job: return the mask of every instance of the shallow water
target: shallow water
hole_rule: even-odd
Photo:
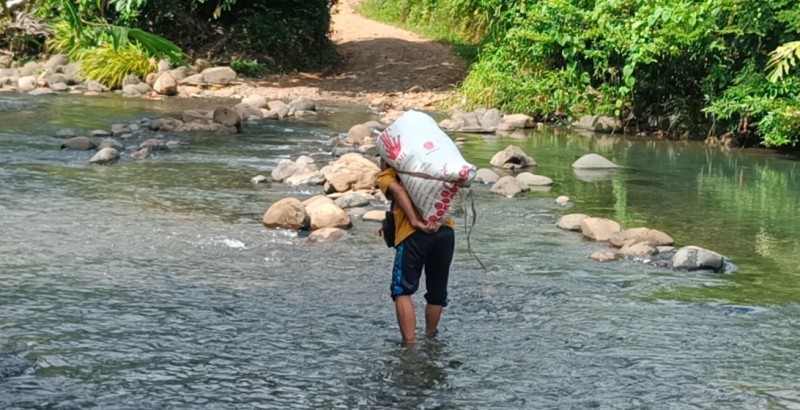
[[[535,172],[555,179],[554,189],[511,200],[492,197],[486,187],[476,187],[479,218],[472,244],[490,270],[485,274],[467,253],[463,230],[459,232],[451,289],[452,306],[446,309],[440,336],[409,349],[397,346],[398,330],[387,291],[391,254],[374,232],[378,226],[357,220],[347,241],[315,246],[291,233],[264,230],[259,221],[271,202],[285,196],[305,197],[321,192],[319,188],[251,185],[251,176],[268,173],[281,159],[331,149],[331,134],[371,117],[361,108],[328,105],[314,121],[247,123],[242,135],[166,135],[181,147],[144,161],[123,160],[112,167],[87,166],[91,152],[60,152],[53,132],[68,125],[80,132],[181,111],[198,101],[149,102],[114,97],[30,99],[0,95],[0,409],[176,409],[337,408],[477,409],[579,408],[718,409],[800,408],[798,351],[798,231],[800,189],[795,161],[769,153],[740,151],[724,153],[689,144],[580,135],[556,129],[539,131],[521,139],[469,136],[463,151],[468,160],[485,167],[493,153],[514,142],[540,162]],[[629,262],[597,264],[586,257],[601,246],[553,228],[559,213],[581,212],[614,218],[627,227],[644,225],[670,233],[680,245],[694,244],[716,250],[730,257],[739,270],[727,275],[679,273]],[[587,152],[599,152],[625,167],[608,175],[575,175],[569,164]],[[576,205],[568,210],[556,209],[554,197],[568,194]]]

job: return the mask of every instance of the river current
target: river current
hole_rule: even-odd
[[[509,143],[520,146],[540,164],[533,172],[554,178],[554,189],[514,199],[495,198],[484,185],[475,188],[478,217],[471,244],[488,269],[485,273],[468,253],[463,229],[459,229],[449,297],[438,337],[420,340],[414,348],[401,347],[388,287],[392,253],[376,234],[377,225],[356,219],[348,237],[339,243],[311,244],[301,235],[264,229],[260,219],[270,204],[285,196],[305,198],[322,192],[321,188],[251,184],[250,177],[267,173],[282,160],[306,153],[330,151],[333,135],[374,117],[358,106],[323,105],[317,118],[300,121],[246,123],[240,135],[164,135],[181,143],[175,150],[134,162],[127,155],[115,166],[88,166],[89,152],[60,151],[56,131],[67,126],[82,134],[118,123],[132,123],[212,102],[130,100],[115,96],[30,98],[0,93],[0,409],[495,409],[800,409],[800,307],[800,239],[800,179],[796,160],[764,151],[723,152],[688,143],[580,134],[556,128],[506,138],[467,136],[464,157],[481,167]],[[579,212],[616,219],[626,227],[646,226],[670,233],[679,245],[699,245],[725,254],[739,269],[728,274],[684,273],[628,261],[600,264],[586,257],[603,246],[554,228],[560,214]],[[575,174],[569,166],[578,156],[595,151],[625,167],[608,175],[590,178]],[[575,205],[567,211],[554,204],[558,195],[568,195]]]

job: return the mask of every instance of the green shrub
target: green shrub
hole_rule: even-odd
[[[258,77],[264,75],[267,71],[266,66],[260,63],[256,60],[233,60],[230,65],[233,70],[237,73],[243,76],[253,78]]]
[[[76,56],[82,61],[81,68],[81,73],[86,80],[96,80],[111,88],[117,88],[121,87],[123,79],[131,73],[143,79],[147,74],[157,71],[157,65],[155,60],[139,46],[135,45],[115,49],[109,44],[105,44],[99,47],[79,52]]]

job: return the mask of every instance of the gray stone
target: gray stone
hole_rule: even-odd
[[[289,103],[290,108],[297,110],[310,111],[316,111],[316,106],[314,102],[310,100],[303,98],[299,98]]]
[[[353,192],[348,192],[334,201],[336,205],[340,207],[345,209],[349,208],[360,207],[368,206],[370,202],[366,197],[357,193]]]
[[[259,119],[263,118],[263,114],[262,114],[260,109],[256,107],[250,105],[246,103],[239,103],[233,107],[233,110],[237,112],[242,119],[246,119],[254,116]]]
[[[386,127],[386,125],[381,123],[377,121],[368,121],[363,124],[372,130],[375,131],[383,131]]]
[[[212,84],[222,85],[226,85],[235,80],[236,76],[236,72],[229,67],[212,67],[214,68],[209,68],[202,71],[205,82]]]
[[[33,90],[38,86],[38,82],[36,78],[32,76],[23,76],[18,81],[18,90],[25,92],[29,92]]]
[[[530,128],[535,127],[535,122],[533,118],[527,115],[523,114],[513,114],[511,115],[507,115],[502,118],[502,123],[507,124],[509,128],[517,129]]]
[[[103,130],[92,130],[90,134],[94,137],[100,137],[109,136],[112,134],[107,131]]]
[[[460,119],[463,120],[463,125],[459,128],[474,128],[481,129],[480,122],[478,116],[474,113],[468,113],[458,112],[453,114],[452,119],[456,121]]]
[[[205,78],[203,74],[196,74],[189,76],[181,80],[178,80],[179,84],[184,85],[201,85],[205,83]]]
[[[715,252],[695,246],[689,246],[679,249],[673,257],[673,269],[689,271],[704,270],[711,270],[716,272],[720,272],[724,266],[725,257]]]
[[[265,176],[261,175],[257,175],[251,179],[251,182],[255,184],[266,183],[270,182],[269,181],[269,179]]]
[[[500,178],[498,174],[493,171],[489,169],[479,169],[476,174],[475,181],[480,183],[489,184],[489,183],[493,184],[497,182]]]
[[[134,137],[134,135],[129,133],[127,134],[123,134],[118,137],[121,139],[129,139]]]
[[[109,91],[109,88],[97,81],[93,80],[88,83],[87,82],[87,87],[88,91],[96,92],[100,93],[101,92],[105,92]]]
[[[28,93],[29,95],[36,96],[54,94],[56,93],[51,89],[46,87],[41,87],[43,88],[38,88]]]
[[[576,169],[613,169],[620,167],[609,160],[595,153],[592,153],[585,155],[573,163],[572,167]]]
[[[65,83],[66,85],[67,80],[66,76],[62,74],[52,74],[47,77],[46,81],[51,87],[52,89],[52,85],[58,83]]]
[[[265,97],[261,95],[255,94],[249,96],[242,99],[242,103],[247,104],[251,106],[259,109],[263,108],[267,106],[267,101]]]
[[[139,149],[149,148],[152,151],[165,151],[169,149],[164,141],[159,139],[149,139],[139,144]]]
[[[295,110],[294,115],[297,119],[298,118],[310,116],[315,116],[319,114],[315,111],[301,110]]]
[[[134,158],[143,159],[148,158],[151,154],[151,149],[150,147],[146,147],[141,149],[140,149],[131,155]]]
[[[584,116],[578,121],[572,124],[574,128],[593,131],[595,132],[610,133],[622,130],[622,123],[620,119],[616,117],[601,115],[590,116],[590,115]]]
[[[177,94],[177,82],[172,76],[169,72],[161,73],[153,85],[153,89],[159,94],[166,95],[173,95]]]
[[[57,92],[64,92],[68,90],[69,88],[67,84],[65,83],[53,83],[55,84],[50,84],[50,89]]]
[[[158,62],[158,73],[162,73],[170,70],[170,65],[169,61],[163,60],[163,59]]]
[[[55,134],[56,137],[61,138],[72,138],[76,136],[76,133],[71,129],[60,129],[62,130],[58,130]]]
[[[303,172],[304,167],[299,165],[294,162],[286,160],[282,162],[272,171],[271,175],[274,180],[282,182],[286,179],[294,175],[297,175]]]
[[[494,155],[490,162],[493,166],[501,168],[514,169],[536,166],[536,162],[522,150],[520,148],[510,144],[505,150],[501,151]]]
[[[348,132],[347,142],[351,144],[360,144],[364,143],[365,138],[372,136],[370,128],[363,124],[358,124],[351,127]]]
[[[589,218],[589,215],[581,214],[569,214],[560,218],[556,225],[560,229],[571,231],[581,231],[581,224],[585,219]]]
[[[289,177],[282,182],[290,186],[309,185],[319,185],[323,183],[323,178],[321,174],[317,171],[310,171],[306,168],[303,173],[296,174]]]
[[[128,128],[131,132],[135,132],[139,131],[140,127],[138,124],[130,124],[129,126],[128,124]]]
[[[123,89],[126,87],[124,86],[141,84],[142,83],[141,79],[137,76],[133,74],[130,74],[124,78],[122,82]]]
[[[376,144],[373,144],[369,143],[371,144],[364,144],[360,146],[358,150],[365,156],[368,157],[375,157],[380,155],[379,149],[378,148]]]
[[[602,250],[594,253],[589,257],[592,259],[601,262],[610,262],[619,260],[617,255],[613,252],[608,250]]]
[[[171,150],[177,149],[179,147],[180,143],[179,141],[171,140],[169,141],[167,141],[166,146]]]
[[[209,121],[213,121],[213,114],[209,112],[201,110],[187,110],[182,112],[182,121],[188,124],[189,123],[196,122],[204,124],[208,123]]]
[[[270,111],[271,110],[278,110],[288,105],[282,101],[278,100],[272,100],[274,101],[270,101],[266,104]]]
[[[600,242],[604,242],[608,241],[616,234],[622,230],[620,226],[617,222],[607,219],[590,217],[581,221],[581,232],[588,239]]]
[[[188,77],[188,71],[186,67],[182,66],[177,68],[170,71],[169,72],[169,73],[176,82],[178,82]]]
[[[33,61],[26,63],[23,67],[19,69],[20,77],[33,76],[39,70],[43,68],[41,64]]]
[[[117,150],[113,148],[103,148],[98,151],[89,161],[89,163],[98,164],[109,164],[114,162],[119,159],[119,154]]]
[[[542,176],[526,172],[524,172],[517,175],[516,177],[519,181],[523,182],[529,186],[549,186],[553,185],[553,181],[549,178]]]
[[[113,148],[117,150],[118,151],[123,151],[125,148],[123,144],[116,140],[111,138],[105,138],[107,139],[103,139],[97,147],[98,150],[101,150],[105,148]]]
[[[662,255],[675,252],[675,247],[673,246],[658,246],[657,245],[655,254],[660,255]]]
[[[485,112],[480,118],[480,125],[484,130],[488,131],[492,131],[497,128],[501,121],[502,120],[500,111],[497,109],[490,109]]]
[[[61,149],[74,150],[91,150],[95,149],[96,145],[89,138],[83,137],[74,137],[76,138],[71,138],[66,141],[61,145]]]
[[[117,136],[126,133],[130,132],[130,130],[126,125],[122,124],[113,124],[111,127],[111,131],[112,135]]]
[[[501,178],[492,186],[491,191],[493,193],[502,195],[506,197],[513,197],[521,194],[524,192],[529,190],[528,186],[511,176],[506,176]]]
[[[227,107],[218,107],[213,113],[213,119],[214,121],[227,127],[235,127],[239,128],[241,119],[240,115],[235,111]]]
[[[55,72],[58,66],[64,66],[69,64],[69,57],[65,54],[57,54],[50,57],[44,67],[52,72]]]

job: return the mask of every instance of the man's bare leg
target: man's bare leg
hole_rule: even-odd
[[[396,310],[397,318],[404,344],[413,344],[415,341],[416,319],[415,312],[412,300],[409,295],[403,295],[395,297]]]
[[[443,309],[444,306],[427,304],[425,312],[426,326],[426,335],[432,335],[437,332],[438,326]]]

